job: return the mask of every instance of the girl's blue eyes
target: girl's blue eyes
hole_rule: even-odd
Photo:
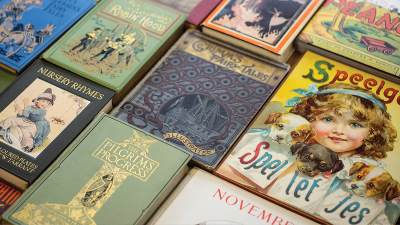
[[[322,121],[327,122],[332,122],[333,120],[333,118],[331,117],[324,117],[323,116]]]
[[[362,128],[365,127],[361,124],[357,122],[350,122],[349,125],[351,128]],[[325,117],[324,117],[321,119],[323,122],[330,123],[334,121],[334,118],[329,116]]]
[[[356,122],[352,122],[351,124],[350,122],[350,127],[355,128],[363,128],[364,126]]]

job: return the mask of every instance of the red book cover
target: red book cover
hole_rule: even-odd
[[[22,193],[18,190],[5,182],[1,180],[0,181],[0,215],[2,215],[4,211],[6,211],[19,197]]]
[[[202,0],[195,6],[189,14],[187,19],[188,23],[197,26],[199,26],[205,19],[210,13],[221,1],[222,0]]]

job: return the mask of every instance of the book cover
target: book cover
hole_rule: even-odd
[[[242,225],[283,224],[287,225],[304,224],[317,224],[312,221],[270,202],[265,200],[219,178],[199,169],[193,168],[190,172],[155,214],[147,224],[154,225],[158,224],[163,225],[167,224],[182,225]]]
[[[188,31],[162,60],[113,112],[115,116],[146,131],[168,140],[186,151],[194,154],[193,159],[204,167],[211,168],[215,166],[262,106],[287,72],[287,67],[281,67],[241,53],[208,39],[199,32]]]
[[[194,7],[188,16],[187,21],[189,24],[195,27],[199,27],[201,24],[207,17],[215,8],[221,1],[222,0],[202,0]]]
[[[0,175],[7,181],[23,189],[37,178],[44,170],[103,108],[110,102],[114,92],[84,79],[44,61],[37,61],[23,72],[20,79],[13,83],[0,97]]]
[[[15,224],[83,224],[87,225],[104,224],[144,224],[150,215],[161,202],[173,185],[178,182],[180,178],[186,170],[190,155],[163,141],[115,118],[102,114],[76,140],[36,183],[21,196],[19,200],[2,216],[7,220]],[[59,187],[63,187],[61,193]]]
[[[152,59],[178,30],[183,24],[186,18],[183,14],[170,8],[153,1],[137,0],[111,0],[107,1],[102,1],[66,34],[51,48],[44,53],[44,58],[49,61],[109,88],[114,90],[118,93],[125,88],[133,85],[133,81],[139,80],[145,68],[149,67]]]
[[[310,52],[307,52],[231,152],[217,170],[218,174],[268,199],[274,200],[299,212],[304,213],[318,221],[333,222],[339,224],[395,224],[400,214],[400,183],[400,173],[398,161],[400,142],[398,136],[400,120],[398,113],[400,106],[399,95],[400,85]]]
[[[323,2],[319,0],[287,0],[283,1],[267,0],[223,0],[204,22],[204,26],[219,32],[267,50],[279,55],[282,55],[303,27],[311,17],[313,13],[320,5]]]
[[[24,68],[40,54],[83,15],[95,5],[95,0],[5,0],[0,2],[0,63],[7,69],[14,72],[19,72]]]
[[[300,35],[300,41],[343,56],[400,77],[400,16],[399,18],[400,0],[395,0],[391,1],[385,0],[360,0],[356,1],[344,0],[337,1],[333,0],[328,0],[324,4]]]
[[[22,194],[21,191],[12,186],[6,182],[2,180],[0,180],[0,217]]]
[[[0,93],[1,93],[10,85],[16,80],[16,76],[15,75],[8,72],[9,71],[0,70]]]

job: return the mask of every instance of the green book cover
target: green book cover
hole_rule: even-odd
[[[23,195],[2,217],[14,224],[70,224],[74,225],[117,224],[143,224],[170,190],[183,174],[190,159],[190,155],[181,151],[175,147],[114,118],[103,114],[96,119],[69,147],[63,154]]]
[[[313,18],[308,24],[299,37],[302,42],[307,43],[322,49],[375,68],[400,77],[400,0],[343,0],[337,1],[331,0],[327,0]]]
[[[143,74],[141,70],[152,58],[183,24],[186,18],[186,15],[155,2],[143,0],[109,0],[102,1],[68,32],[51,48],[42,56],[49,61],[83,76],[111,89],[119,92],[133,79],[138,80],[137,74]]]
[[[8,72],[6,72],[2,70],[0,70],[0,95],[16,78],[16,76]]]

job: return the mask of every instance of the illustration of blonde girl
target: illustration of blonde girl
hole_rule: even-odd
[[[382,214],[386,214],[387,224],[394,223],[393,219],[398,217],[399,213],[398,206],[391,201],[400,196],[399,183],[393,179],[381,161],[387,156],[387,152],[393,151],[397,136],[397,132],[391,121],[391,116],[387,113],[385,104],[376,96],[368,91],[348,84],[329,84],[320,87],[314,92],[305,92],[303,97],[291,102],[293,106],[289,112],[305,117],[310,123],[313,133],[310,143],[317,143],[337,153],[344,165],[344,169],[335,175],[334,181],[330,184],[322,202],[318,207],[317,214],[329,220],[334,220],[346,224],[360,224],[369,223]]]
[[[346,156],[357,155],[375,160],[386,158],[386,153],[393,150],[394,143],[397,136],[397,132],[390,119],[390,115],[386,111],[386,106],[380,99],[368,91],[357,87],[346,84],[328,84],[330,85],[321,86],[316,94],[302,98],[300,102],[293,107],[290,112],[300,115],[307,119],[311,124],[314,135],[313,140],[318,143],[336,152],[341,156]]]

